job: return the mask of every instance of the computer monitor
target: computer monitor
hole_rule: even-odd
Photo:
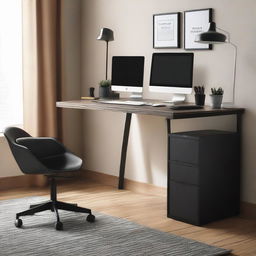
[[[153,53],[152,58],[151,68],[150,83],[149,90],[155,92],[174,93],[173,98],[170,102],[181,102],[185,100],[185,94],[192,94],[193,72],[193,63],[194,53]]]
[[[141,98],[142,96],[143,85],[144,69],[144,56],[113,56],[112,59],[112,71],[111,84],[111,88],[113,91],[128,92],[132,92],[131,98]]]

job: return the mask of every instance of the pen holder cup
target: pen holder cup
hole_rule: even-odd
[[[89,93],[90,97],[94,97],[94,93],[95,89],[94,87],[90,87],[89,89]]]
[[[205,94],[195,94],[195,104],[200,106],[204,106],[205,102]]]

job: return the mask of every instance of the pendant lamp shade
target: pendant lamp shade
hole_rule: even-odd
[[[226,35],[223,34],[216,31],[216,26],[215,22],[211,22],[209,28],[207,32],[204,32],[197,35],[195,39],[195,42],[202,43],[210,44],[225,43],[226,41]]]
[[[103,40],[108,42],[109,41],[113,41],[114,39],[113,31],[111,29],[107,28],[102,28],[98,37],[97,36],[97,40]]]

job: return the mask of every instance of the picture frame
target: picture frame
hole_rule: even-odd
[[[174,13],[170,13],[154,14],[153,17],[153,48],[180,48],[180,12],[176,12]]]
[[[211,44],[207,44],[197,43],[194,41],[197,34],[199,34],[208,30],[209,22],[212,22],[212,16],[213,10],[212,8],[209,8],[205,9],[201,9],[185,11],[184,14],[184,49],[187,50],[209,50],[213,49]]]

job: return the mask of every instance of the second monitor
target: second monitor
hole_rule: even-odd
[[[172,98],[171,102],[181,102],[185,100],[185,94],[192,94],[193,74],[193,65],[194,53],[153,53],[151,66],[150,85],[149,90],[155,92],[174,93],[173,100]]]
[[[131,98],[141,98],[142,96],[143,85],[144,69],[144,56],[113,56],[112,61],[112,67],[111,88],[113,91],[128,92],[132,92]]]

